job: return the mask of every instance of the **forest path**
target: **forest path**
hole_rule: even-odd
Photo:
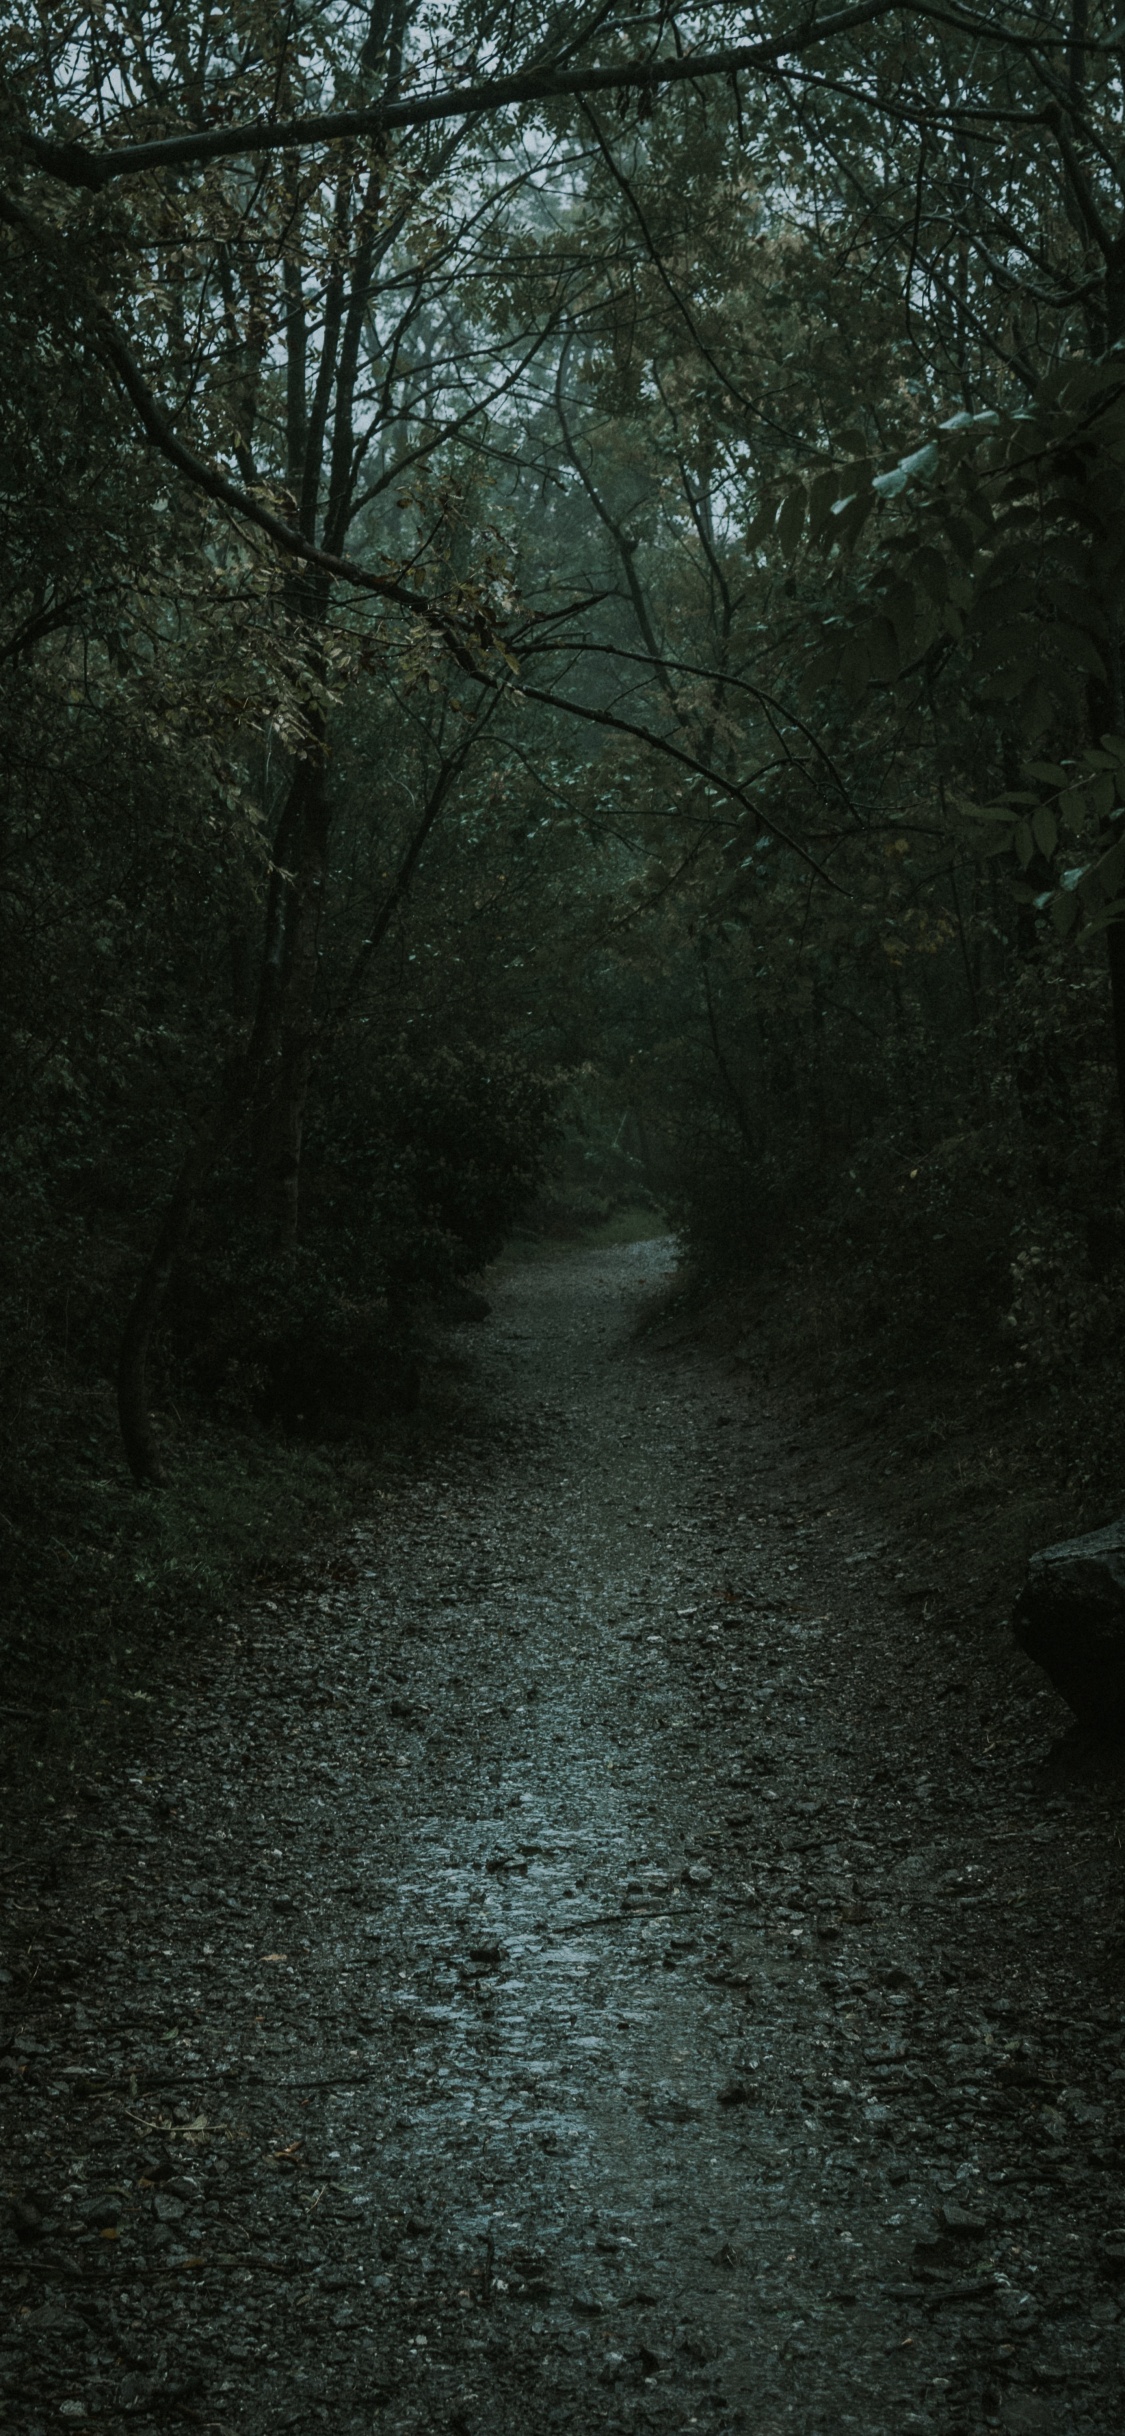
[[[129,2424],[154,2412],[241,2436],[326,2427],[338,2435],[728,2428],[753,2436],[1118,2430],[1122,2337],[1111,2235],[1124,2212],[1101,1913],[1102,1789],[1065,1776],[1042,1819],[1042,1733],[1063,1715],[1017,1663],[927,1630],[911,1584],[835,1496],[824,1451],[808,1469],[752,1369],[669,1339],[632,1343],[636,1310],[667,1271],[669,1247],[649,1244],[505,1269],[489,1329],[463,1332],[479,1400],[460,1443],[387,1497],[307,1589],[263,1603],[171,1723],[154,1725],[152,1758],[31,1895],[35,1935],[72,1937],[76,1903],[88,1912],[76,1979],[26,2011],[15,2178],[25,2216],[2,2255],[13,2310],[0,2379],[8,2425]],[[1006,1731],[978,1714],[1000,1685]]]

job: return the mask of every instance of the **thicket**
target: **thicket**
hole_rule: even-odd
[[[930,14],[877,0],[810,28],[773,7],[631,16],[403,5],[211,12],[165,0],[160,9],[10,9],[3,32],[2,415],[0,1302],[3,1326],[0,1521],[8,1600],[32,1667],[52,1630],[101,1647],[149,1614],[204,1609],[348,1494],[349,1466],[413,1420],[421,1354],[530,1204],[596,1211],[631,1192],[666,1207],[699,1271],[778,1276],[869,1347],[933,1349],[1111,1414],[1125,1308],[1125,871],[1121,605],[1125,534],[1121,121],[1124,51],[1108,6]],[[1111,1493],[1108,1426],[1077,1503]]]

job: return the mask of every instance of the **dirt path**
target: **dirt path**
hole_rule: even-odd
[[[748,2436],[1119,2430],[1125,2235],[1118,1782],[1056,1738],[1067,1717],[992,1635],[934,1634],[908,1553],[882,1547],[815,1447],[792,1444],[748,1364],[660,1341],[635,1351],[628,1330],[667,1253],[650,1245],[508,1271],[489,1330],[464,1333],[482,1375],[478,1433],[353,1533],[327,1577],[248,1618],[210,1681],[154,1725],[148,1763],[11,1873],[7,2143],[14,2220],[1,2251],[0,2419],[21,2432],[169,2417],[219,2430],[458,2431],[745,2429]]]

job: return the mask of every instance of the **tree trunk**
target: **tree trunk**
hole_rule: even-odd
[[[163,1486],[165,1476],[148,1400],[147,1367],[153,1337],[175,1261],[183,1245],[202,1190],[216,1162],[230,1122],[230,1109],[216,1110],[188,1149],[169,1199],[155,1243],[145,1263],[125,1323],[120,1346],[117,1379],[118,1414],[126,1455],[135,1480],[139,1486]]]
[[[152,1340],[176,1260],[183,1247],[201,1194],[235,1125],[254,1103],[256,1083],[271,1083],[265,1126],[266,1182],[277,1243],[284,1248],[295,1238],[301,1136],[311,1057],[311,1016],[327,839],[326,791],[318,737],[315,759],[300,764],[292,779],[275,837],[254,1028],[248,1050],[232,1059],[221,1098],[199,1130],[183,1160],[153,1246],[143,1266],[122,1334],[117,1371],[118,1413],[127,1459],[137,1485],[160,1486],[166,1478],[149,1407],[147,1369]]]
[[[275,1251],[291,1251],[297,1238],[302,1140],[313,1054],[319,945],[327,866],[330,815],[324,760],[319,749],[295,771],[287,814],[295,845],[295,865],[285,908],[273,1025],[270,1096],[262,1130],[259,1164],[259,1199],[270,1226]]]
[[[709,942],[701,946],[701,970],[704,998],[710,1036],[717,1069],[731,1103],[740,1136],[749,1158],[756,1165],[758,1154],[758,1145],[747,1107],[722,1045],[712,991],[708,962]]]
[[[1117,1080],[1118,1102],[1123,1125],[1125,1125],[1125,920],[1118,920],[1108,924],[1107,943],[1111,993],[1111,1012]]]

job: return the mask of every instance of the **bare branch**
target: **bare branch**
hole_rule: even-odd
[[[550,691],[529,685],[517,679],[519,697],[536,701],[586,723],[630,736],[686,769],[750,814],[775,841],[792,851],[816,876],[837,893],[847,893],[798,840],[757,804],[745,788],[713,768],[680,745],[605,708],[582,704]],[[495,683],[482,674],[478,681]]]
[[[439,632],[467,673],[480,674],[477,661],[460,630],[453,610],[444,610],[400,578],[371,571],[355,561],[321,549],[260,499],[239,486],[182,440],[153,393],[106,307],[90,289],[83,287],[81,299],[98,351],[119,380],[147,437],[159,451],[196,489],[265,534],[276,546],[325,576],[394,603]],[[0,192],[0,219],[16,229],[41,251],[56,256],[64,242],[55,231],[43,226],[11,196]]]

